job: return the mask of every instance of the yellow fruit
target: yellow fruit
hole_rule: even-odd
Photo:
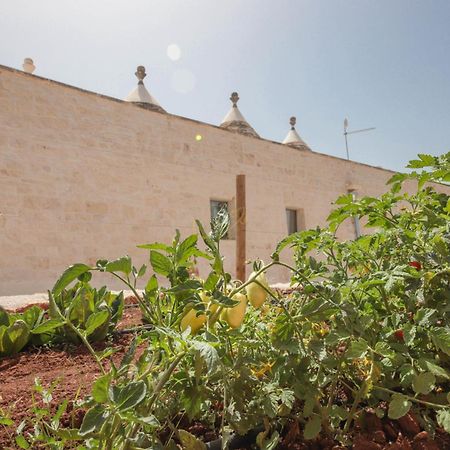
[[[207,307],[211,301],[211,297],[207,295],[203,290],[200,294],[200,297]],[[209,310],[212,313],[210,314],[214,314],[217,310],[219,306],[218,304],[211,303]]]
[[[185,331],[190,325],[191,329],[191,334],[197,333],[199,329],[203,326],[207,319],[205,314],[200,314],[197,316],[198,311],[193,308],[188,311],[181,321],[180,326],[182,331]]]
[[[259,282],[257,283],[255,282],[250,283],[246,288],[248,300],[252,305],[253,307],[258,308],[266,301],[268,294],[263,287],[263,286],[268,289],[269,287],[268,282],[264,273],[261,273],[254,279]],[[249,277],[249,281],[254,278],[257,272],[252,272]],[[261,287],[258,283],[262,285]]]
[[[236,328],[240,327],[244,319],[246,310],[247,302],[247,297],[240,293],[238,293],[233,296],[232,299],[240,302],[237,305],[231,308],[224,308],[221,315],[221,319],[227,322],[231,328]]]

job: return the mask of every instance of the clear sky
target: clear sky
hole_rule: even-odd
[[[351,159],[370,164],[399,170],[420,151],[438,154],[450,151],[450,0],[102,0],[0,0],[0,64],[20,68],[24,57],[32,57],[37,67],[35,74],[118,98],[124,98],[135,85],[134,69],[141,63],[147,68],[146,86],[168,112],[218,125],[230,107],[229,96],[233,90],[239,91],[241,112],[262,137],[281,142],[289,129],[288,121],[291,115],[297,116],[297,130],[314,151],[345,157],[342,120],[348,116],[351,130],[376,126],[376,131],[349,136]]]

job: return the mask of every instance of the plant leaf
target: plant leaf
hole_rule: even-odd
[[[392,394],[391,401],[389,405],[388,413],[388,417],[395,420],[400,418],[407,414],[411,407],[411,401],[408,400],[408,398],[401,394]]]
[[[304,433],[304,437],[306,440],[310,440],[315,438],[316,437],[317,437],[321,430],[321,417],[318,415],[313,415],[308,421],[305,426]]]
[[[81,275],[91,270],[91,267],[81,263],[77,263],[70,266],[65,270],[55,284],[52,290],[54,296],[59,295],[67,286]]]
[[[178,431],[179,436],[183,449],[184,450],[206,450],[207,448],[205,444],[193,435],[187,431],[182,429],[181,429],[179,430]]]
[[[131,258],[127,255],[107,263],[104,269],[108,272],[120,272],[124,273],[127,275],[131,274],[132,268],[132,263]]]
[[[147,389],[145,382],[141,380],[142,381],[132,382],[122,387],[115,386],[110,390],[109,394],[111,399],[115,404],[118,409],[122,412],[135,407],[141,403],[144,400]]]
[[[424,372],[417,375],[413,378],[412,386],[415,392],[419,394],[426,394],[430,393],[433,389],[436,381],[434,373],[428,372]]]
[[[220,359],[217,350],[213,346],[208,343],[199,341],[194,341],[194,348],[199,351],[201,356],[205,362],[210,373],[211,374],[215,372],[218,368],[220,364]]]
[[[111,374],[109,373],[100,377],[94,382],[92,390],[92,396],[97,403],[105,403],[108,399],[108,392],[110,384],[111,378]]]
[[[440,426],[448,433],[450,433],[450,410],[448,409],[442,409],[437,412],[437,421]]]
[[[158,252],[152,250],[150,253],[150,262],[153,268],[154,272],[166,276],[172,271],[172,264],[169,258]]]
[[[44,322],[35,328],[30,332],[33,334],[40,334],[47,333],[63,325],[64,325],[64,321],[63,321],[59,319],[51,319]]]
[[[79,432],[80,436],[85,436],[92,433],[99,431],[109,416],[109,413],[100,405],[96,405],[87,411],[86,415],[85,415],[81,426]]]

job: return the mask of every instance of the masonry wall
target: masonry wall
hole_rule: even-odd
[[[170,242],[177,227],[184,236],[196,231],[194,219],[209,223],[209,199],[234,201],[236,174],[245,174],[247,181],[247,254],[249,259],[257,257],[268,260],[276,244],[287,233],[285,208],[303,209],[305,228],[323,224],[333,201],[352,184],[360,187],[360,194],[377,195],[385,191],[385,183],[392,172],[316,153],[301,151],[276,143],[235,134],[210,125],[171,115],[149,111],[135,105],[102,96],[0,66],[0,295],[42,292],[52,287],[59,274],[70,264],[76,262],[94,263],[99,258],[111,259],[129,253],[138,265],[148,259],[147,251],[136,249],[137,244],[159,241]],[[235,241],[229,240],[223,244],[227,268],[234,273]],[[287,273],[272,271],[271,281],[286,281]],[[355,235],[349,223],[342,231],[342,237],[349,238]],[[100,281],[114,286],[106,276]],[[204,138],[198,142],[194,139],[198,133]]]

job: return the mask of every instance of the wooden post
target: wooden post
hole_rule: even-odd
[[[236,278],[244,282],[246,278],[246,267],[245,263],[246,259],[246,195],[245,188],[246,190],[245,175],[241,174],[236,176]]]

